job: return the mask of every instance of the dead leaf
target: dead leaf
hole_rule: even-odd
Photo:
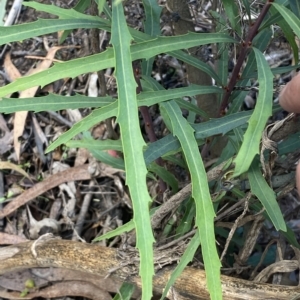
[[[42,194],[48,190],[53,188],[65,182],[80,180],[89,180],[92,178],[90,173],[88,170],[89,166],[90,165],[86,164],[81,166],[71,168],[48,177],[48,178],[38,183],[31,188],[27,190],[22,194],[6,205],[0,212],[0,218],[4,217],[15,211],[16,209]]]
[[[11,81],[14,81],[22,76],[21,74],[12,62],[11,59],[10,53],[7,53],[5,57],[4,64],[4,68],[6,73]],[[11,96],[10,95],[10,94],[5,96],[6,98]]]
[[[26,120],[28,113],[28,111],[25,111],[21,112],[16,112],[15,116],[14,125],[14,146],[17,158],[18,161],[20,158],[21,142],[20,144],[19,138],[23,133]],[[43,61],[38,64],[36,68],[31,68],[26,74],[26,76],[29,75],[35,74],[47,69],[51,66],[53,60],[56,52],[63,47],[52,47],[48,52],[47,56],[46,57]],[[25,98],[34,97],[35,94],[38,89],[39,85],[20,92],[20,94],[19,98]]]
[[[19,166],[7,161],[0,161],[0,169],[10,169],[20,173],[24,176],[28,178],[30,181],[31,179],[24,170],[20,167]]]

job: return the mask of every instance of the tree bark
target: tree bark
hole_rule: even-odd
[[[6,247],[0,249],[0,274],[17,270],[39,267],[44,268],[54,267],[59,268],[65,268],[73,270],[77,270],[91,274],[97,275],[101,278],[110,274],[112,278],[133,283],[141,287],[140,277],[133,274],[130,265],[118,258],[118,253],[116,249],[103,247],[93,244],[88,244],[58,239],[52,239],[50,240],[32,241]],[[223,300],[239,300],[244,299],[251,300],[258,299],[292,299],[295,295],[300,294],[300,287],[278,286],[247,281],[222,275],[221,280],[222,280]],[[204,270],[187,267],[177,280],[173,287],[178,294],[189,299],[209,299],[209,295],[206,288],[206,280]],[[153,291],[161,294],[174,268],[175,267],[167,267],[158,271],[154,277],[153,282]]]

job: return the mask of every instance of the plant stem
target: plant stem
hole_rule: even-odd
[[[225,110],[229,103],[229,99],[234,87],[236,83],[239,78],[239,73],[245,59],[248,51],[251,47],[252,46],[252,42],[257,33],[259,28],[269,9],[273,1],[269,0],[267,0],[258,17],[255,23],[251,25],[251,26],[245,41],[242,42],[242,46],[238,60],[233,70],[231,78],[227,87],[225,87],[226,91],[223,97],[222,102],[220,106],[219,112],[219,116],[223,116],[225,114]]]

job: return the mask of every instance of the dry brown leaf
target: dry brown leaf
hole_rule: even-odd
[[[4,68],[6,73],[12,82],[13,81],[14,81],[22,76],[21,74],[12,62],[11,59],[10,53],[7,53],[5,57],[4,64]],[[10,97],[10,93],[9,95],[6,95],[6,97]]]
[[[87,164],[80,166],[71,168],[48,177],[48,178],[38,183],[31,188],[27,190],[4,207],[0,212],[0,218],[4,217],[15,211],[16,209],[25,204],[34,198],[42,194],[48,190],[57,186],[65,182],[80,180],[89,180],[92,178],[90,172],[88,171],[89,165]]]
[[[7,161],[0,161],[0,167],[1,171],[3,169],[10,169],[20,173],[24,176],[28,178],[30,181],[31,179],[27,173],[20,167],[19,166]]]
[[[79,148],[77,152],[77,153],[74,165],[77,166],[84,164],[88,159],[90,156],[90,155],[89,151],[85,148]]]
[[[20,155],[21,145],[19,138],[23,133],[26,120],[28,113],[28,111],[23,111],[21,112],[16,112],[15,116],[14,125],[14,146],[17,159],[18,160],[20,159]],[[26,76],[29,75],[35,74],[47,69],[50,67],[53,61],[55,54],[58,50],[62,48],[63,47],[53,47],[48,51],[47,55],[43,61],[38,64],[36,68],[31,68],[26,74]],[[36,86],[20,92],[20,94],[19,98],[23,98],[34,97],[35,94],[38,88],[38,86]]]

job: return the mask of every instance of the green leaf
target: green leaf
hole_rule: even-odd
[[[182,51],[178,50],[179,51],[172,51],[168,53],[170,55],[175,57],[180,60],[197,68],[203,71],[209,75],[214,79],[216,80],[217,84],[221,85],[222,81],[221,80],[212,67],[206,63],[201,61],[201,60]]]
[[[176,229],[176,237],[184,236],[183,235],[191,230],[193,226],[193,222],[195,215],[196,211],[196,207],[194,202],[192,198],[191,197],[186,201],[185,208],[185,212],[183,216],[180,221],[180,223]]]
[[[162,167],[153,162],[149,165],[148,166],[148,170],[156,174],[165,182],[171,187],[172,191],[174,194],[178,192],[178,182],[175,177],[171,172],[167,171],[165,167]]]
[[[66,146],[73,148],[85,148],[91,150],[111,150],[122,151],[122,145],[120,140],[108,140],[110,139],[104,140],[91,140],[83,139],[81,140],[73,140],[66,142]]]
[[[85,10],[86,9],[91,6],[91,0],[80,0],[74,7],[73,9],[78,12],[83,13]],[[59,42],[60,44],[63,43],[66,38],[71,32],[71,30],[65,30],[60,38]]]
[[[86,142],[87,148],[90,151],[94,158],[114,168],[122,170],[125,170],[125,166],[124,161],[122,158],[118,157],[114,157],[110,155],[107,151],[102,151],[97,149],[89,148],[88,145],[94,140],[90,132],[86,131],[82,133],[83,137],[80,141]]]
[[[291,153],[299,149],[300,147],[300,145],[299,132],[296,133],[290,136],[282,142],[278,144],[278,152],[280,156],[289,153]]]
[[[144,32],[149,35],[154,37],[160,35],[160,16],[162,9],[158,4],[156,0],[143,0],[143,3],[145,15]],[[143,60],[142,65],[142,74],[150,76],[152,72],[153,67],[154,57],[151,58],[147,60]]]
[[[74,8],[70,9],[70,8],[66,9],[58,7],[58,6],[39,3],[35,1],[25,2],[22,4],[25,6],[31,7],[39,11],[48,12],[46,13],[52,14],[57,16],[61,19],[79,19],[94,20],[98,20],[102,25],[110,27],[110,22],[104,19],[97,16],[93,16],[89,15],[83,13],[85,9],[89,7],[91,2],[91,0],[86,0],[84,1],[80,1]],[[30,24],[32,23],[27,23]]]
[[[254,111],[244,111],[237,113],[233,114],[220,118],[216,119],[212,119],[209,121],[197,124],[192,124],[192,128],[193,127],[195,131],[195,135],[196,139],[203,139],[214,135],[223,134],[223,135],[231,130],[244,124],[248,121],[251,116],[253,112]]]
[[[78,94],[74,96],[64,96],[52,94],[47,95],[49,96],[17,99],[13,98],[5,98],[0,101],[0,112],[8,113],[25,110],[38,112],[40,111],[51,110],[55,111],[69,108],[70,109],[89,107],[100,107],[111,103],[115,100],[111,97],[89,97]],[[159,91],[143,92],[138,95],[139,106],[150,106],[160,102],[172,99],[175,97],[192,96],[200,94],[217,93],[223,93],[223,90],[217,87],[209,86],[189,85],[191,86],[176,89],[164,90]],[[184,100],[178,99],[177,102],[181,107],[195,112],[202,115],[203,111],[196,106],[191,104]]]
[[[235,1],[229,0],[222,0],[226,14],[227,17],[233,30],[234,30],[239,34],[237,35],[241,36],[241,27],[239,23],[240,18],[237,3],[236,5]]]
[[[244,5],[244,7],[246,11],[248,16],[249,22],[251,22],[251,9],[250,5],[249,0],[242,0],[242,1]]]
[[[28,76],[23,77],[18,79],[12,83],[0,88],[0,97],[16,91],[24,90],[34,86],[44,86],[49,83],[61,78],[69,77],[73,78],[81,74],[91,72],[97,71],[111,67],[115,67],[114,53],[112,49],[109,49],[102,53],[89,56],[62,63],[57,63],[50,69]],[[153,40],[139,43],[131,46],[131,52],[132,60],[135,60],[145,58],[149,58],[157,54],[183,48],[212,43],[223,42],[234,42],[235,40],[224,34],[201,34],[201,38],[199,40],[199,34],[193,33],[189,33],[181,36],[163,37],[159,37]],[[68,20],[49,20],[52,21],[70,21]],[[54,26],[57,23],[53,22],[52,26]]]
[[[263,205],[275,228],[278,230],[286,231],[286,225],[282,214],[279,206],[276,200],[275,194],[274,192],[267,183],[260,170],[259,171],[259,166],[258,161],[254,161],[249,170],[248,175],[252,193],[254,193]]]
[[[80,121],[73,125],[72,128],[64,133],[55,141],[47,148],[45,152],[47,153],[54,150],[57,147],[62,144],[67,142],[75,136],[80,133],[89,129],[94,125],[106,119],[117,115],[117,107],[118,103],[116,101],[112,103],[99,109],[94,110],[91,114],[84,118]]]
[[[132,284],[128,283],[124,282],[126,283],[123,283],[118,293],[113,299],[114,300],[130,300],[133,293],[135,289],[135,286]]]
[[[114,101],[112,97],[88,97],[78,94],[74,96],[63,96],[54,94],[50,94],[47,96],[42,97],[24,98],[20,99],[16,98],[3,98],[2,101],[0,99],[0,112],[5,113],[10,113],[18,111],[34,111],[36,112],[49,110],[54,111],[66,109],[71,109],[91,107],[99,107],[107,105]]]
[[[112,238],[116,236],[121,235],[125,232],[129,232],[134,229],[135,225],[133,220],[132,220],[127,223],[115,229],[108,232],[107,233],[95,238],[93,241],[94,242],[98,242],[103,240]]]
[[[103,12],[104,6],[106,3],[106,1],[104,0],[96,0],[97,2],[98,9],[98,13],[99,15]]]
[[[161,300],[165,298],[171,286],[172,286],[188,264],[189,262],[193,260],[195,253],[198,248],[200,244],[199,233],[199,231],[197,231],[191,240],[189,244],[181,258],[180,261],[173,272],[165,288],[164,289],[163,296],[162,294]],[[216,299],[222,299],[222,294],[221,297]],[[216,298],[211,298],[214,299]]]
[[[191,96],[205,94],[210,94],[217,93],[221,94],[224,92],[223,89],[213,86],[202,86],[193,84],[189,86],[173,89],[166,90],[152,91],[143,92],[138,95],[139,106],[151,106],[167,100],[187,96]],[[184,108],[188,107],[192,107],[187,104],[188,105]],[[197,112],[203,112],[198,109]],[[178,102],[182,103],[181,101]]]
[[[293,11],[299,20],[300,16],[300,2],[297,0],[289,0],[290,8],[291,6],[291,11]]]
[[[116,157],[111,156],[110,154],[105,151],[96,150],[92,149],[89,149],[94,158],[114,168],[122,170],[125,170],[125,166],[124,161],[122,158]]]
[[[154,161],[158,158],[172,151],[176,151],[180,148],[180,144],[177,138],[170,134],[165,137],[155,142],[150,144],[146,149],[144,153],[144,157],[146,165],[147,165]]]
[[[21,41],[35,36],[39,36],[55,32],[62,30],[82,28],[94,28],[103,27],[103,23],[99,17],[94,17],[94,20],[90,19],[75,19],[77,18],[69,19],[44,19],[40,19],[37,21],[31,23],[27,23],[23,24],[4,27],[0,27],[1,32],[0,39],[0,45],[16,41]]]
[[[277,21],[278,26],[279,25],[283,32],[289,44],[292,49],[295,61],[295,64],[298,64],[299,60],[298,46],[295,40],[295,36],[293,32],[290,29],[290,27],[288,23],[282,18],[280,19],[282,20]],[[277,14],[279,12],[273,7],[271,7],[269,11],[273,15]]]
[[[297,240],[297,236],[296,238],[294,231],[288,226],[287,225],[287,230],[286,232],[282,232],[283,236],[287,239],[288,243],[289,243],[294,246],[298,248],[299,250],[300,248],[300,246]]]
[[[46,152],[53,150],[60,145],[68,141],[78,134],[89,129],[97,123],[106,119],[107,118],[117,115],[116,102],[115,102],[110,105],[105,106],[98,110],[94,110],[91,115],[88,116],[76,124],[68,131],[64,133],[55,141],[47,148]],[[194,85],[184,88],[180,88],[178,93],[176,93],[176,90],[162,90],[154,92],[143,92],[137,96],[139,100],[138,103],[139,106],[147,105],[151,105],[170,99],[174,96],[193,95],[200,93],[213,92],[213,91],[218,92],[222,91],[221,89],[214,87],[209,87]],[[27,110],[33,109],[34,105],[26,106],[26,111]],[[191,105],[186,104],[186,108],[194,109]],[[77,96],[82,99],[88,98],[83,96]],[[0,102],[0,111],[2,111],[1,100]],[[202,112],[195,108],[198,114]],[[20,99],[17,101],[24,101],[27,99]],[[60,107],[67,105],[62,103]],[[23,105],[21,110],[25,109]],[[94,99],[102,99],[101,97]],[[16,107],[16,111],[19,109]],[[174,138],[172,142],[174,143]]]
[[[128,30],[123,10],[122,3],[118,4],[114,0],[112,8],[112,34],[111,41],[114,50],[116,67],[115,74],[117,83],[119,100],[118,101],[118,113],[117,120],[120,126],[126,173],[126,180],[130,193],[132,201],[134,213],[134,220],[136,231],[136,245],[140,254],[140,273],[142,284],[142,299],[149,300],[152,298],[152,278],[154,274],[153,255],[153,245],[154,239],[151,226],[149,210],[151,199],[148,193],[146,182],[147,171],[143,155],[143,148],[145,144],[140,129],[139,122],[138,107],[136,95],[136,83],[134,77],[131,63],[133,58],[131,57],[130,46],[131,36]]]
[[[220,277],[220,268],[221,266],[218,255],[215,242],[214,223],[214,218],[215,214],[210,195],[206,174],[197,143],[194,136],[194,131],[187,121],[182,115],[182,113],[175,101],[172,100],[161,104],[169,116],[172,126],[173,135],[177,136],[177,137],[180,142],[191,176],[192,182],[192,195],[196,204],[196,224],[198,228],[206,274],[208,289],[212,299],[222,299],[222,293]]]
[[[209,117],[207,113],[199,108],[198,109],[197,103],[195,98],[195,103],[191,103],[185,100],[181,99],[174,99],[176,103],[177,103],[180,108],[185,109],[189,111],[190,114],[191,112],[197,114],[206,119],[209,119]],[[192,123],[194,123],[195,118],[194,117]],[[194,98],[195,97],[191,98],[194,99]]]
[[[226,116],[221,118],[215,119],[205,122],[198,124],[194,124],[190,125],[195,129],[195,139],[204,139],[210,136],[220,134],[224,134],[233,129],[246,123],[249,119],[253,111],[245,111]],[[163,138],[155,142],[150,144],[145,151],[144,156],[147,165],[148,164],[160,157],[172,151],[176,151],[180,148],[180,144],[177,138],[171,135],[168,135]]]
[[[86,73],[93,72],[114,66],[114,55],[112,49],[108,49],[102,53],[65,62],[55,63],[53,67],[52,67],[47,70],[29,76],[25,76],[20,78],[13,82],[5,86],[0,88],[0,97],[1,97],[14,92],[17,91],[25,90],[31,87],[41,85],[39,86],[44,86],[49,83],[62,78],[68,77],[73,78],[81,74]]]
[[[235,170],[234,176],[237,176],[247,171],[250,166],[253,159],[255,155],[259,153],[259,145],[263,130],[268,119],[272,113],[273,80],[273,75],[268,64],[265,59],[263,54],[257,49],[253,48],[256,57],[258,72],[258,81],[260,85],[259,92],[256,105],[253,113],[249,121],[249,125],[246,132],[244,136],[244,140],[240,150],[235,160],[236,165]]]
[[[285,7],[276,3],[272,3],[272,4],[282,16],[289,25],[291,28],[300,39],[300,25],[299,18],[296,17],[294,13]]]

